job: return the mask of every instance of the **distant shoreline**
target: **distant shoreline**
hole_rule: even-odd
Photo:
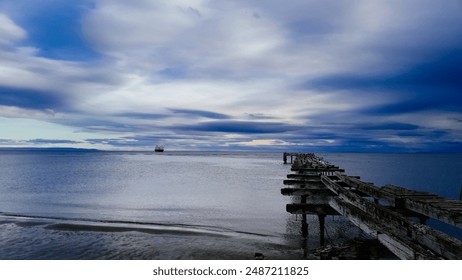
[[[51,147],[47,148],[43,147],[0,147],[0,151],[75,151],[80,152],[78,151],[85,152],[102,152],[103,150],[94,149],[88,148],[78,148],[58,147]]]
[[[54,147],[0,147],[0,152],[5,151],[20,151],[43,152],[92,152],[98,152],[135,153],[155,152],[154,149],[150,150],[107,150],[91,148]],[[312,152],[320,154],[462,154],[462,152],[438,151],[367,151],[319,151],[315,150],[311,151],[306,151],[303,149],[299,151],[291,151],[294,152],[299,152],[303,153],[308,152]],[[165,154],[170,153],[202,153],[200,152],[210,153],[278,153],[290,152],[290,150],[282,150],[278,149],[272,150],[270,149],[266,150],[256,149],[254,150],[251,149],[247,150],[169,150],[164,152]]]

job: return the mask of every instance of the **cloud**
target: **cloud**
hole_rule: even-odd
[[[212,138],[208,135],[184,134],[168,134],[153,135],[136,135],[118,138],[99,138],[91,139],[91,138],[84,140],[92,145],[100,145],[107,146],[118,149],[132,149],[137,150],[141,149],[148,150],[153,150],[155,145],[165,145],[168,150],[189,150],[193,147],[196,149],[209,149],[214,150],[218,149],[229,148],[229,141],[238,141],[238,139],[231,139],[225,140],[218,138]]]
[[[358,74],[354,73],[348,74],[339,74],[327,76],[309,81],[305,86],[308,87],[326,91],[333,90],[343,90],[376,91],[380,92],[387,91],[410,92],[420,91],[427,92],[426,88],[434,89],[438,89],[444,92],[450,92],[462,90],[462,81],[458,78],[459,74],[462,70],[462,47],[460,50],[443,53],[437,59],[429,61],[428,59],[419,62],[415,65],[397,72],[386,74]]]
[[[240,121],[212,121],[208,122],[203,122],[196,125],[182,125],[175,127],[175,129],[182,130],[191,131],[214,132],[230,133],[253,134],[281,133],[293,130],[298,128],[297,126],[289,125],[283,123],[271,122],[262,122]]]
[[[365,130],[402,130],[406,131],[411,130],[415,130],[419,128],[419,126],[411,124],[403,123],[396,123],[391,122],[387,123],[377,124],[363,125],[361,128]]]
[[[120,1],[100,1],[96,8],[86,15],[84,22],[84,28],[89,39],[100,52],[116,59],[126,67],[131,67],[134,71],[155,72],[170,76],[176,76],[179,72],[181,77],[217,77],[221,78],[230,77],[243,77],[245,72],[255,70],[257,65],[261,72],[268,63],[267,56],[275,53],[284,41],[281,31],[275,23],[267,19],[257,19],[250,14],[244,3],[232,3],[228,1],[154,1],[138,0],[129,2]],[[118,29],[117,33],[111,32]]]
[[[90,46],[84,37],[81,26],[81,17],[90,9],[92,5],[90,0],[76,1],[71,2],[63,0],[49,0],[35,1],[31,0],[17,1],[5,0],[0,4],[0,8],[10,13],[12,18],[27,30],[27,37],[23,36],[20,38],[27,44],[35,48],[39,56],[53,59],[78,61],[98,58],[98,54],[92,50]]]
[[[130,1],[114,0],[76,1],[53,0],[35,1],[29,0],[19,1],[5,0],[0,3],[0,97],[1,117],[32,119],[63,126],[74,132],[68,140],[83,145],[101,145],[107,148],[149,147],[154,142],[166,142],[177,148],[240,148],[272,145],[279,150],[287,147],[335,150],[355,150],[430,149],[438,141],[443,147],[457,147],[462,135],[459,121],[462,117],[461,81],[462,49],[461,2],[449,0],[444,5],[431,1],[313,1],[239,1],[182,0],[162,1],[140,0]],[[35,131],[23,139],[47,139]]]
[[[151,120],[166,118],[169,116],[165,114],[161,114],[143,113],[122,113],[117,115],[117,116],[123,117],[136,119]]]
[[[13,41],[23,40],[23,39],[27,38],[27,32],[22,28],[14,23],[7,15],[0,13],[0,27],[1,25],[0,34],[0,46],[6,44],[8,44]]]
[[[26,89],[16,88],[0,87],[0,105],[4,105],[24,108],[33,109],[48,109],[52,108],[61,107],[63,100],[56,99],[51,95],[49,93],[37,90]]]
[[[69,144],[79,144],[83,142],[79,141],[75,141],[63,139],[33,139],[25,141],[30,144]]]
[[[270,115],[267,115],[263,113],[246,113],[246,116],[251,119],[254,120],[260,120],[271,119],[275,119],[275,117]]]
[[[459,115],[462,110],[462,98],[459,93],[462,89],[462,85],[457,77],[462,70],[462,58],[460,51],[441,54],[438,59],[430,61],[420,61],[418,65],[414,65],[401,71],[390,74],[356,75],[352,74],[327,76],[310,82],[311,87],[326,92],[337,92],[342,95],[344,100],[356,100],[365,99],[373,101],[369,104],[361,100],[355,110],[350,112],[335,112],[328,117],[329,113],[318,117],[318,119],[331,120],[343,114],[343,118],[362,119],[366,118],[372,121],[381,121],[376,117],[386,117],[397,121],[412,122],[420,125],[428,125],[429,115],[440,120],[452,112]]]
[[[18,142],[18,141],[10,139],[0,139],[0,144],[6,146],[16,145]]]
[[[175,114],[179,114],[194,117],[195,116],[207,118],[212,119],[229,119],[230,117],[229,115],[223,114],[207,111],[198,110],[182,109],[168,109]]]
[[[38,120],[46,120],[51,118],[55,116],[55,112],[52,109],[38,110],[34,108],[26,109],[13,106],[8,106],[0,105],[0,117],[7,118],[17,119],[18,118],[26,118]],[[36,106],[31,106],[34,107]]]

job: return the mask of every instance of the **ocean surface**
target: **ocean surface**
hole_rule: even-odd
[[[0,151],[0,259],[253,259],[256,253],[261,253],[268,259],[301,259],[307,257],[307,250],[319,246],[317,217],[309,217],[309,237],[307,242],[301,235],[300,217],[286,213],[285,206],[292,198],[281,196],[280,191],[291,166],[282,164],[282,153],[246,152],[104,152],[60,151]],[[316,154],[341,167],[350,175],[359,175],[363,181],[374,182],[377,186],[392,184],[435,193],[458,200],[462,181],[462,154]],[[361,231],[342,219],[329,217],[326,221],[327,243],[338,244]]]

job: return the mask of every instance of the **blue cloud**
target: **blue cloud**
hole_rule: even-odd
[[[462,51],[456,51],[447,54],[443,54],[439,59],[430,62],[424,61],[403,72],[385,75],[358,75],[353,72],[352,74],[341,74],[328,76],[307,82],[304,87],[322,90],[358,90],[365,91],[376,90],[393,91],[410,92],[423,89],[430,87],[433,89],[438,88],[445,92],[459,91],[462,90],[462,79],[459,77],[462,72]]]
[[[411,124],[404,123],[388,122],[389,123],[373,124],[368,124],[360,126],[361,129],[368,130],[406,130],[404,131],[411,130],[415,130],[419,128],[419,126]]]
[[[275,119],[275,117],[267,115],[261,113],[257,113],[251,114],[253,113],[247,113],[248,118],[256,120],[262,120]]]
[[[77,141],[60,139],[32,139],[25,142],[32,144],[78,144],[82,143],[81,141]]]
[[[12,15],[18,23],[26,29],[28,34],[27,44],[37,47],[40,51],[41,56],[54,59],[59,59],[80,61],[85,60],[92,60],[98,58],[99,54],[93,50],[85,38],[82,29],[81,23],[84,13],[93,5],[91,0],[75,1],[59,1],[44,0],[40,1],[31,1],[18,4],[22,10],[22,14],[18,12]]]
[[[462,151],[457,149],[462,147],[462,141],[452,141],[448,131],[422,127],[405,123],[386,122],[375,124],[368,123],[332,124],[320,123],[315,126],[307,126],[300,129],[283,134],[276,134],[276,139],[291,143],[299,150],[305,149],[314,151],[335,152],[408,152],[426,151],[431,152]],[[413,141],[406,142],[405,139],[412,139]]]
[[[205,122],[195,125],[176,126],[175,129],[180,130],[190,131],[213,132],[231,133],[252,134],[260,134],[281,133],[299,129],[299,127],[297,126],[274,122],[261,122],[239,121],[213,121],[209,122]]]
[[[408,71],[388,80],[388,83],[400,86],[408,85],[409,86],[424,87],[439,88],[443,90],[454,90],[458,91],[462,90],[462,81],[461,77],[462,69],[462,48],[451,52],[442,54],[439,58],[433,61],[425,62],[419,65],[417,65]]]
[[[141,131],[146,129],[146,127],[142,125],[133,124],[129,124],[122,122],[103,120],[99,119],[85,118],[81,118],[76,120],[60,120],[59,123],[65,125],[73,126],[74,127],[78,127],[82,130],[86,131],[107,132],[117,132],[121,133]]]
[[[13,106],[32,109],[54,109],[61,108],[65,104],[64,100],[57,98],[48,92],[36,90],[20,88],[4,87],[0,86],[0,105]]]
[[[161,119],[166,118],[169,116],[165,114],[161,114],[143,113],[124,113],[122,114],[118,114],[117,116],[130,118],[137,119],[149,120],[154,119]]]
[[[181,140],[185,137],[174,135],[161,136],[163,135],[135,135],[130,137],[110,138],[102,138],[86,139],[85,142],[93,144],[100,144],[111,145],[117,147],[152,147],[159,143],[172,143],[176,140]]]
[[[402,72],[385,75],[370,75],[344,74],[332,75],[317,79],[306,83],[304,87],[327,91],[345,90],[356,92],[356,95],[365,94],[371,97],[377,94],[383,94],[391,96],[395,101],[391,103],[364,109],[361,113],[368,114],[392,114],[423,111],[427,110],[462,111],[462,80],[461,76],[462,70],[462,50],[460,51],[453,51],[440,55],[439,58],[432,61],[424,61]]]
[[[187,74],[185,67],[181,68],[175,67],[177,68],[171,67],[161,70],[159,73],[161,76],[168,78],[176,79],[185,78]]]
[[[430,101],[424,100],[414,99],[416,100],[409,100],[398,102],[391,104],[387,104],[376,106],[374,106],[361,110],[361,113],[368,115],[392,115],[404,113],[409,113],[428,110],[436,108],[434,103]]]
[[[17,144],[18,141],[17,140],[7,139],[0,139],[0,145],[10,145]]]
[[[110,138],[106,138],[108,139],[86,139],[85,141],[88,143],[95,145],[101,145],[99,144],[110,145],[116,147],[124,147],[143,146],[138,143],[124,139]]]
[[[211,119],[227,119],[231,118],[228,115],[214,112],[198,110],[184,109],[175,109],[171,108],[173,109],[168,109],[172,112],[176,114],[181,114],[185,115],[194,116],[203,117]]]
[[[426,139],[435,140],[449,135],[450,134],[448,131],[438,130],[417,130],[413,131],[401,131],[395,134],[402,137],[418,137],[422,139]]]

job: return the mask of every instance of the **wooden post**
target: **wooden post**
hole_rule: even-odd
[[[304,214],[302,216],[302,235],[305,239],[308,235],[308,229],[307,216],[308,215]]]
[[[307,216],[306,214],[302,214],[302,235],[305,239],[308,235],[308,229]],[[302,195],[301,198],[301,202],[302,204],[306,204],[307,199],[307,195]]]
[[[283,156],[283,160],[284,164],[287,164],[287,153],[284,153]]]
[[[325,244],[325,216],[327,215],[320,214],[318,215],[320,230],[320,246],[324,246]]]
[[[461,186],[459,200],[461,200],[462,202],[462,186]]]
[[[303,254],[303,258],[307,258],[308,256],[309,251],[308,244],[308,240],[309,239],[305,238],[302,240]]]

